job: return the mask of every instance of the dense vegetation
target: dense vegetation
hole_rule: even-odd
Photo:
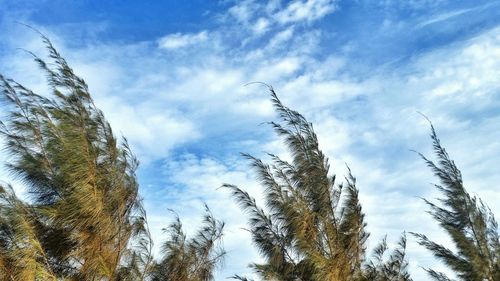
[[[284,140],[292,157],[291,163],[271,154],[272,165],[266,164],[260,160],[249,155],[244,155],[250,160],[265,191],[265,201],[267,212],[258,206],[253,198],[243,190],[233,185],[226,184],[235,198],[249,215],[250,229],[254,243],[260,251],[266,262],[262,264],[251,264],[255,271],[263,280],[410,280],[405,259],[406,238],[402,236],[400,246],[386,261],[382,258],[387,248],[384,240],[376,249],[376,261],[366,262],[365,252],[368,235],[365,229],[364,215],[359,201],[355,178],[349,173],[345,179],[345,183],[336,184],[336,175],[330,176],[328,159],[321,151],[312,125],[302,115],[284,106],[271,88],[272,100],[282,122],[270,122],[274,129]],[[234,276],[245,281],[244,277]]]
[[[48,95],[38,95],[17,82],[0,76],[2,98],[8,113],[0,124],[0,132],[5,142],[5,150],[10,156],[6,168],[26,186],[30,199],[20,200],[9,184],[0,184],[0,280],[151,280],[202,281],[214,279],[214,272],[221,264],[225,255],[222,242],[224,223],[214,218],[207,206],[202,225],[195,236],[188,238],[178,217],[164,230],[167,236],[161,248],[161,257],[152,257],[153,245],[135,174],[138,164],[125,139],[117,140],[103,114],[94,104],[85,82],[75,74],[48,39],[44,37],[50,56],[50,64],[34,55],[35,60],[45,73],[52,92]],[[301,115],[283,105],[271,88],[273,103],[281,121],[270,123],[289,149],[292,161],[288,162],[271,153],[270,165],[245,153],[265,191],[265,207],[258,206],[252,196],[237,186],[224,184],[247,214],[253,241],[265,261],[250,265],[262,280],[411,280],[407,270],[406,249],[406,235],[402,236],[399,245],[387,255],[388,248],[385,239],[376,247],[370,260],[366,253],[367,232],[355,177],[349,172],[342,183],[331,173],[327,157],[322,152],[312,125]],[[444,195],[439,205],[428,201],[430,213],[455,243],[455,252],[433,242],[423,234],[413,234],[419,242],[456,273],[458,280],[500,281],[500,246],[497,224],[491,212],[480,199],[470,196],[464,188],[460,172],[441,145],[431,125],[437,164],[423,157],[442,183],[436,186]],[[453,280],[442,273],[426,269],[434,280]],[[248,280],[236,274],[235,279]]]
[[[466,190],[463,184],[461,173],[442,146],[437,136],[434,128],[431,123],[431,136],[435,153],[438,159],[437,164],[421,155],[424,160],[439,179],[441,183],[434,186],[445,196],[439,199],[440,204],[433,203],[425,199],[430,208],[430,213],[452,240],[456,249],[455,252],[439,244],[432,241],[423,234],[414,234],[420,244],[432,252],[434,256],[443,261],[457,276],[458,280],[482,281],[486,280],[491,281],[500,280],[500,242],[497,223],[491,210],[485,205],[481,199],[470,195]],[[432,269],[425,269],[433,279],[441,281],[453,280],[443,273],[437,272]]]

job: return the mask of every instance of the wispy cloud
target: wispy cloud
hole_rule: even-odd
[[[249,30],[252,30],[255,35],[259,36],[271,30],[271,27],[278,28],[278,26],[292,26],[296,24],[307,23],[311,23],[320,19],[334,12],[337,6],[337,1],[331,0],[300,0],[290,1],[285,5],[280,1],[270,1],[265,4],[259,1],[248,0],[239,2],[230,8],[228,11],[232,18],[229,20],[235,20]]]
[[[444,13],[445,14],[440,14],[432,18],[420,23],[418,26],[420,27],[424,27],[428,25],[437,23],[451,19],[451,18],[459,16],[471,11],[472,9],[462,9],[460,10],[455,11]]]
[[[160,48],[172,50],[194,45],[204,42],[208,39],[208,31],[202,31],[198,33],[184,34],[180,33],[170,34],[163,37],[159,39],[158,44]]]
[[[255,23],[252,28],[254,33],[258,35],[260,35],[266,33],[270,28],[270,22],[268,19],[264,18],[259,18]]]
[[[292,2],[284,9],[275,14],[277,21],[282,24],[299,22],[302,21],[313,22],[311,21],[317,20],[332,12],[336,9],[336,1],[326,0],[307,0],[305,1],[297,0]]]

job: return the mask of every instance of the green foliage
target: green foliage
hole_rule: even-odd
[[[372,281],[400,281],[411,280],[410,276],[407,270],[408,263],[405,259],[406,253],[406,235],[403,234],[398,244],[398,248],[394,249],[387,260],[383,258],[388,249],[385,237],[382,241],[375,249],[374,252],[373,259],[365,265],[361,280]]]
[[[8,270],[3,272],[5,279],[28,280],[46,280],[50,278],[81,280],[145,279],[143,273],[125,277],[136,272],[146,272],[151,262],[151,243],[145,222],[145,213],[138,194],[138,185],[135,174],[138,163],[125,140],[119,144],[102,112],[96,108],[84,81],[76,75],[47,38],[43,37],[52,60],[50,64],[35,56],[35,60],[46,74],[52,92],[49,97],[39,95],[12,80],[0,76],[0,88],[9,111],[6,122],[0,122],[0,131],[6,142],[5,149],[10,155],[9,170],[27,186],[30,197],[29,203],[23,203],[7,188],[3,188],[1,212],[2,216],[1,249],[3,263],[9,263]],[[35,278],[28,278],[25,274],[31,274]],[[26,276],[20,279],[14,276]]]
[[[457,251],[452,251],[444,246],[432,241],[426,236],[422,234],[414,234],[420,244],[432,252],[434,256],[443,261],[457,276],[459,280],[476,281],[495,281],[500,280],[500,246],[498,230],[498,225],[491,210],[478,198],[469,194],[464,187],[461,173],[442,146],[437,136],[434,128],[431,123],[431,138],[433,142],[433,148],[438,160],[436,163],[428,159],[420,153],[420,155],[438,178],[442,184],[434,186],[444,195],[437,204],[424,199],[430,208],[430,213],[452,240]],[[437,272],[432,269],[426,269],[430,276],[435,280],[453,280],[443,273]]]
[[[328,160],[319,148],[318,141],[312,125],[302,115],[284,106],[278,98],[272,88],[270,88],[273,104],[281,119],[279,123],[274,122],[270,123],[279,136],[283,138],[292,157],[292,162],[285,161],[270,153],[272,164],[266,164],[260,160],[249,155],[243,155],[249,160],[265,190],[265,210],[257,205],[255,200],[246,192],[236,186],[228,184],[223,185],[229,189],[236,200],[249,216],[249,223],[253,241],[266,261],[260,264],[256,263],[250,265],[263,280],[411,280],[406,271],[406,263],[404,259],[405,238],[400,247],[385,264],[380,257],[379,263],[364,266],[366,243],[369,234],[365,230],[364,216],[358,197],[358,192],[355,179],[349,171],[344,183],[336,184],[336,176],[330,176]],[[235,274],[234,279],[248,280]]]
[[[177,216],[175,221],[165,230],[168,234],[168,238],[164,243],[162,247],[163,257],[161,261],[155,265],[152,274],[152,281],[168,280],[185,281],[207,281],[214,280],[213,273],[215,268],[221,264],[226,253],[222,246],[222,240],[224,223],[215,219],[206,205],[206,211],[201,228],[193,238],[187,239],[186,234],[184,233],[180,219]]]
[[[19,200],[16,196],[11,186],[0,186],[0,280],[57,280],[56,275],[51,268],[49,258],[38,237],[36,228],[32,222],[34,213],[31,211],[29,206]]]

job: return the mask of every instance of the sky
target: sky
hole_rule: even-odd
[[[435,240],[450,245],[449,240],[431,219],[421,197],[432,199],[440,196],[432,186],[437,180],[414,151],[433,157],[428,122],[417,112],[422,112],[432,120],[443,143],[462,172],[465,184],[471,194],[480,196],[500,217],[500,172],[500,1],[392,0],[326,0],[262,1],[244,0],[134,1],[86,0],[82,1],[46,0],[36,1],[0,0],[0,72],[41,94],[48,93],[43,74],[22,48],[42,56],[46,55],[41,37],[20,23],[31,25],[47,35],[73,68],[88,84],[97,106],[103,110],[117,135],[126,136],[141,163],[138,173],[140,188],[157,248],[165,237],[161,231],[174,219],[168,208],[178,212],[188,233],[193,233],[201,220],[205,201],[216,216],[226,222],[224,245],[228,252],[225,265],[216,275],[216,280],[222,280],[234,274],[253,276],[247,264],[260,260],[247,232],[245,216],[225,190],[218,188],[224,183],[236,184],[258,199],[262,197],[262,190],[240,151],[265,159],[267,151],[287,158],[285,146],[265,122],[277,120],[266,86],[246,83],[258,81],[272,85],[283,103],[300,112],[314,124],[321,147],[330,160],[332,172],[343,178],[347,163],[356,177],[370,236],[369,248],[373,248],[387,233],[389,245],[394,245],[403,231],[423,233]],[[409,236],[408,253],[413,280],[428,280],[422,267],[447,270]],[[1,179],[13,182],[21,196],[26,190],[1,169]],[[1,151],[0,160],[4,164],[7,156]]]

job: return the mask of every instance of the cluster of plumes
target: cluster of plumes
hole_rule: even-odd
[[[5,142],[5,150],[10,156],[7,167],[26,187],[30,197],[24,200],[18,198],[9,184],[0,184],[0,280],[142,280],[213,281],[215,270],[222,264],[225,254],[222,244],[224,222],[215,219],[207,206],[201,227],[193,237],[188,238],[178,217],[165,230],[167,236],[158,261],[152,258],[153,245],[135,174],[138,164],[125,139],[118,142],[103,114],[94,104],[84,81],[76,75],[46,37],[43,37],[51,59],[50,65],[33,54],[35,60],[46,74],[52,92],[49,97],[38,95],[15,81],[0,76],[0,89],[8,111],[7,122],[0,122],[0,132]],[[272,100],[281,122],[271,122],[272,127],[284,140],[292,159],[288,162],[270,153],[271,165],[245,153],[265,190],[265,207],[261,208],[247,192],[233,185],[224,185],[249,216],[250,231],[254,243],[262,255],[264,262],[250,265],[262,280],[342,281],[410,281],[406,256],[406,235],[403,234],[397,247],[389,253],[385,238],[375,249],[371,259],[366,258],[367,233],[355,179],[349,171],[343,183],[336,183],[336,177],[331,175],[327,157],[321,151],[312,125],[302,115],[284,106],[271,88]],[[500,281],[500,247],[498,226],[490,209],[479,199],[468,194],[463,185],[461,174],[440,143],[431,124],[431,135],[438,160],[437,164],[422,156],[442,183],[436,186],[444,195],[437,204],[427,201],[432,216],[453,240],[456,252],[429,240],[425,235],[413,233],[417,240],[450,268],[460,281]],[[444,281],[454,280],[442,273],[426,268],[433,280]],[[249,280],[235,274],[234,279]]]
[[[485,205],[481,199],[470,195],[464,187],[461,173],[442,146],[437,136],[434,128],[431,123],[431,136],[435,153],[438,159],[436,163],[421,155],[421,156],[442,183],[434,185],[445,197],[440,198],[438,204],[425,200],[430,208],[430,213],[440,226],[450,237],[457,251],[451,250],[431,240],[423,234],[414,234],[420,244],[425,247],[446,264],[460,281],[500,281],[500,239],[498,231],[498,225],[491,210]],[[434,280],[443,281],[454,280],[445,274],[431,269],[425,269]]]
[[[52,92],[49,97],[38,95],[15,81],[0,76],[0,87],[5,105],[9,110],[5,123],[0,121],[0,132],[5,142],[4,150],[11,156],[6,167],[27,187],[29,198],[23,200],[19,199],[9,184],[0,184],[0,280],[213,280],[212,274],[215,264],[219,263],[224,255],[220,248],[223,224],[207,213],[204,224],[198,235],[187,244],[179,223],[173,224],[162,254],[164,258],[159,262],[154,261],[152,255],[152,242],[144,210],[138,192],[138,185],[135,173],[139,163],[131,152],[126,140],[118,142],[103,114],[94,104],[85,82],[77,76],[47,38],[43,37],[49,52],[51,63],[47,63],[33,54],[35,60],[46,74]],[[176,262],[187,271],[185,278],[172,278],[172,273],[163,269]]]
[[[337,184],[336,177],[329,174],[328,160],[319,148],[318,141],[312,125],[302,115],[284,106],[277,97],[274,91],[270,88],[274,106],[279,115],[281,123],[270,123],[279,136],[283,138],[292,158],[290,163],[271,153],[272,164],[266,164],[260,160],[249,155],[244,156],[250,160],[259,180],[264,187],[265,209],[258,206],[255,200],[245,191],[233,185],[226,184],[239,204],[249,215],[250,232],[254,243],[264,258],[266,262],[252,265],[254,271],[265,280],[411,280],[407,271],[407,264],[405,257],[406,239],[403,234],[399,247],[387,258],[383,257],[388,248],[385,240],[376,248],[374,260],[366,262],[365,253],[368,234],[365,229],[364,215],[358,197],[358,192],[355,179],[350,172],[343,183]],[[247,278],[236,275],[235,279],[246,280]]]
[[[151,242],[142,205],[138,193],[138,185],[135,174],[138,162],[131,152],[125,140],[118,142],[102,112],[95,107],[85,82],[74,74],[72,70],[48,40],[44,38],[52,61],[51,65],[33,55],[36,61],[46,74],[52,93],[49,98],[39,95],[12,80],[0,76],[3,98],[10,110],[7,121],[1,124],[0,131],[5,140],[5,151],[10,154],[8,168],[27,187],[30,197],[27,202],[20,201],[9,186],[2,187],[0,198],[0,274],[2,279],[25,280],[49,280],[54,279],[93,280],[138,279],[151,263]],[[134,270],[124,270],[125,266]]]
[[[182,224],[178,216],[176,219],[167,229],[169,239],[163,243],[162,252],[165,254],[161,261],[155,265],[151,280],[154,281],[171,280],[182,281],[197,281],[214,280],[214,270],[221,265],[226,253],[222,246],[222,238],[224,226],[224,222],[215,219],[207,206],[205,206],[206,211],[201,228],[193,238],[188,239],[182,228]]]

